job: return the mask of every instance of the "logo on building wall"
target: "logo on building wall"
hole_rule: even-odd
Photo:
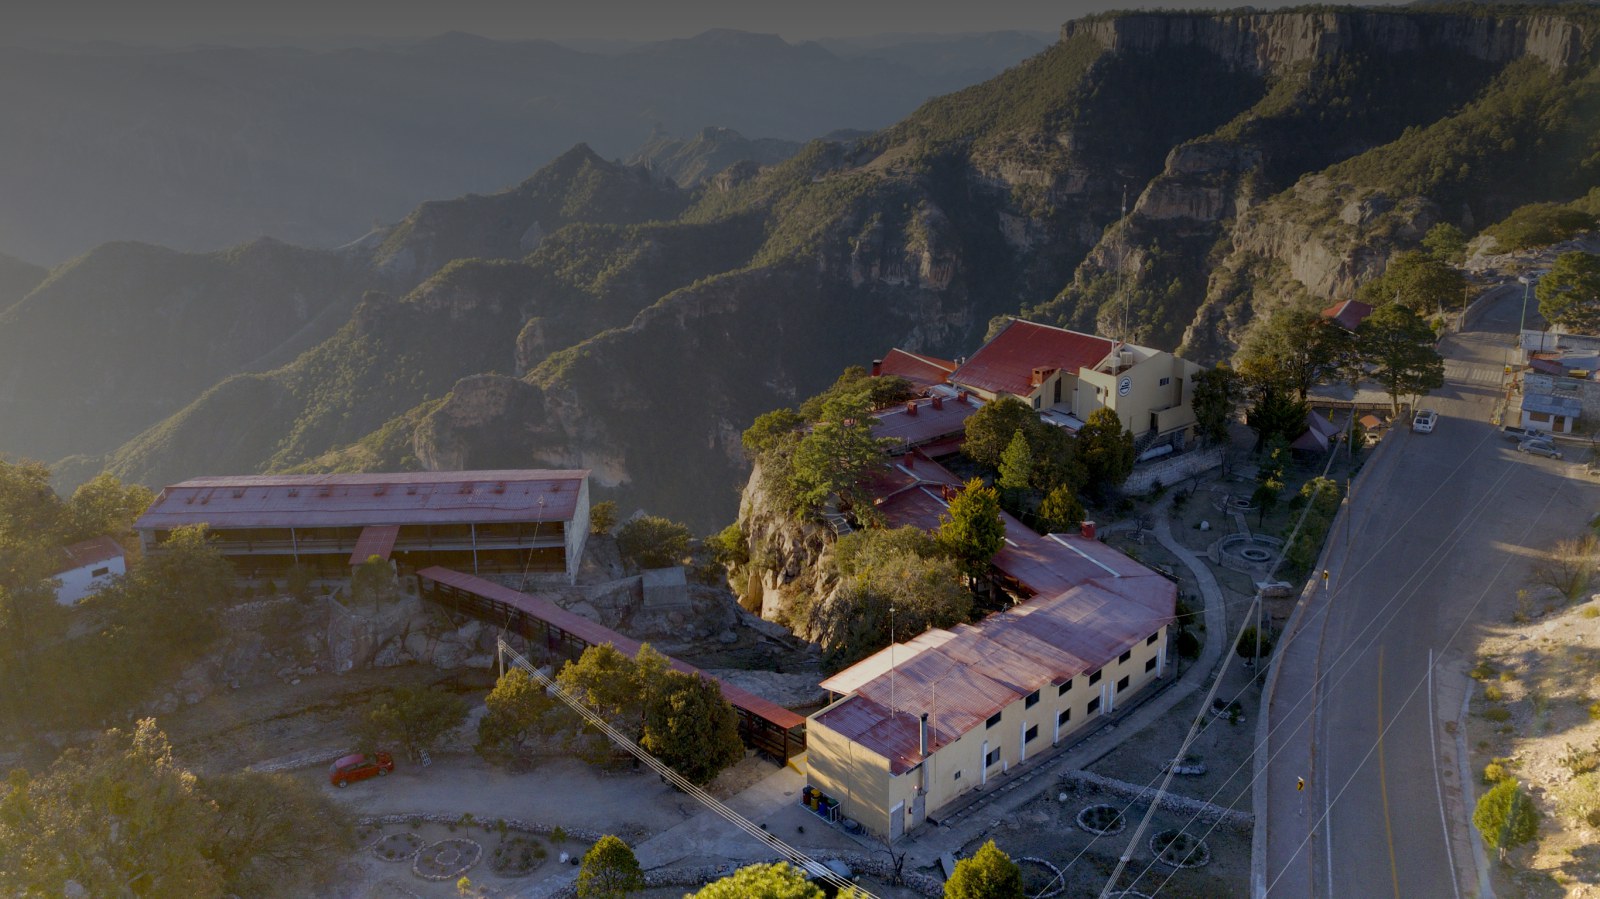
[[[1131,378],[1127,377],[1120,378],[1120,381],[1118,387],[1119,396],[1127,396],[1131,390]]]

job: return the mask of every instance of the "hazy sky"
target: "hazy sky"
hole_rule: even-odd
[[[338,35],[423,36],[456,30],[503,38],[595,38],[650,39],[687,36],[715,27],[778,33],[791,40],[895,32],[955,32],[1011,29],[1054,30],[1064,21],[1091,11],[1140,5],[1093,0],[700,0],[687,3],[664,0],[277,0],[19,0],[27,8],[8,11],[4,41],[30,42],[38,39],[111,40],[161,44],[283,37],[322,39]],[[1236,5],[1180,1],[1161,4],[1169,8]],[[1268,1],[1262,7],[1286,5]]]

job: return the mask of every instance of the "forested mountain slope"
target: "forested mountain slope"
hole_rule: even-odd
[[[528,183],[568,187],[559,207],[516,200],[516,192],[426,206],[376,248],[378,272],[432,277],[414,290],[368,296],[339,331],[283,368],[236,377],[112,454],[112,471],[152,483],[217,470],[575,465],[593,468],[600,493],[708,528],[732,518],[745,465],[737,437],[756,414],[818,392],[846,365],[864,363],[894,344],[949,357],[971,352],[1000,314],[1030,315],[1186,351],[1208,361],[1228,355],[1256,314],[1284,302],[1346,295],[1439,220],[1473,231],[1527,201],[1574,198],[1600,182],[1600,119],[1595,106],[1597,12],[1574,7],[1371,10],[1321,8],[1273,13],[1106,14],[1067,24],[1057,45],[990,81],[929,102],[899,124],[857,141],[812,143],[777,166],[736,165],[687,192],[657,176],[600,162],[580,148]]]

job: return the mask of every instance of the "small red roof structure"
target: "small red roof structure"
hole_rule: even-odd
[[[895,347],[880,360],[875,360],[872,369],[873,376],[897,376],[905,379],[924,392],[933,387],[947,383],[949,375],[958,367],[954,361],[909,352]]]
[[[417,572],[419,578],[457,588],[512,607],[576,637],[590,647],[608,643],[630,658],[636,657],[643,644],[583,616],[563,608],[546,599],[513,590],[498,583],[435,565]],[[804,724],[806,719],[799,714],[676,659],[668,657],[669,667],[679,672],[706,678],[718,684],[724,698],[733,705],[757,715],[786,730]]]
[[[117,558],[121,558],[126,554],[120,543],[110,536],[103,536],[72,544],[61,549],[61,559],[52,574],[57,575],[81,568],[93,566]]]
[[[1316,411],[1312,411],[1307,414],[1305,425],[1306,429],[1291,445],[1291,449],[1309,452],[1326,452],[1336,441],[1342,429]]]
[[[1093,368],[1106,358],[1116,346],[1113,340],[1046,325],[1013,319],[950,376],[950,382],[991,395],[1029,396],[1035,386],[1034,375],[1038,369],[1065,370],[1075,373],[1084,368]]]
[[[958,443],[965,438],[965,421],[984,403],[964,392],[954,397],[937,396],[910,401],[875,412],[872,433],[876,438],[892,438],[898,441],[897,450],[902,451],[956,438]]]
[[[1347,330],[1353,332],[1361,322],[1374,311],[1374,307],[1369,304],[1354,300],[1346,300],[1322,310],[1321,315],[1325,318],[1331,319]]]
[[[358,538],[348,563],[353,567],[362,565],[374,557],[387,561],[392,553],[400,531],[400,525],[377,525],[365,527]]]
[[[214,528],[279,527],[325,527],[475,522],[567,521],[574,515],[588,470],[491,470],[388,473],[238,476],[196,478],[166,487],[134,526],[139,530],[168,529],[205,522]]]

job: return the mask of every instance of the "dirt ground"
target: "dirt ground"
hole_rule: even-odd
[[[1043,858],[1065,872],[1066,881],[1065,897],[1096,896],[1108,879],[1148,807],[1127,802],[1095,790],[1076,788],[1057,782],[1007,820],[996,823],[961,850],[968,856],[989,838],[1014,859],[1026,857]],[[1222,826],[1215,827],[1166,812],[1156,813],[1118,886],[1151,895],[1213,899],[1247,893],[1250,858],[1250,832]],[[1202,867],[1178,869],[1156,862],[1148,846],[1150,836],[1179,829],[1202,840],[1210,854],[1210,862]],[[1079,828],[1076,822],[1080,810],[1095,805],[1112,805],[1122,813],[1125,824],[1122,833],[1098,837]],[[1053,879],[1044,867],[1024,863],[1026,883],[1030,890],[1042,888]]]
[[[1600,752],[1600,599],[1571,604],[1550,588],[1530,588],[1520,595],[1506,624],[1486,629],[1477,651],[1476,683],[1466,727],[1478,795],[1488,789],[1481,776],[1486,764],[1497,760],[1522,783],[1542,814],[1539,836],[1534,844],[1513,850],[1505,866],[1492,863],[1498,895],[1538,897],[1600,897],[1600,829],[1564,811],[1562,799],[1574,789],[1575,769],[1565,760],[1576,752]],[[1589,764],[1600,764],[1600,757],[1592,757]]]

